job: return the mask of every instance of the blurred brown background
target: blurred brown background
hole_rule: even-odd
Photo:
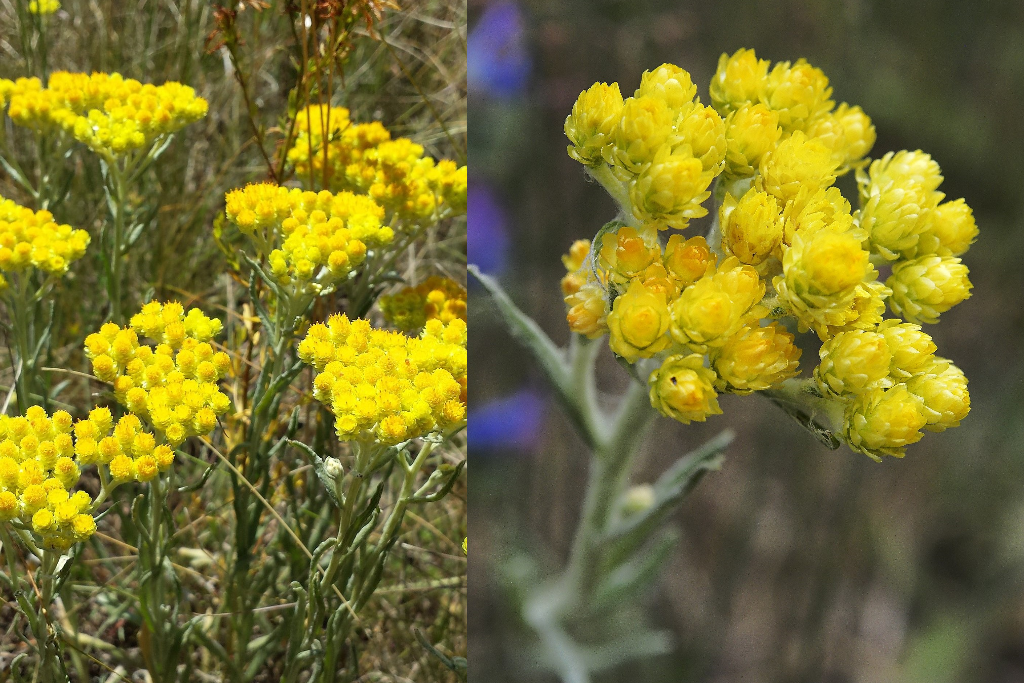
[[[613,204],[566,154],[562,125],[578,93],[596,81],[618,81],[625,95],[633,92],[643,71],[668,60],[690,71],[704,100],[720,54],[748,46],[772,61],[804,57],[831,77],[834,99],[861,105],[878,127],[873,156],[904,148],[926,150],[941,164],[947,198],[964,197],[975,211],[981,237],[965,257],[975,286],[973,297],[926,330],[969,377],[973,410],[961,428],[927,436],[901,461],[874,462],[845,448],[831,453],[759,396],[723,398],[724,414],[689,427],[661,419],[646,446],[637,481],[651,481],[677,456],[728,426],[738,431],[722,471],[706,477],[675,519],[685,538],[649,599],[656,623],[675,632],[675,653],[610,672],[603,681],[1024,682],[1024,304],[1024,198],[1024,3],[833,0],[773,2],[696,2],[577,0],[502,2],[470,1],[470,262],[486,260],[517,302],[560,344],[568,338],[557,281],[563,273],[559,258],[574,238],[590,238],[614,213]],[[482,418],[470,421],[474,469],[471,493],[470,680],[490,683],[545,680],[526,669],[516,647],[522,632],[506,602],[500,563],[515,549],[536,553],[553,568],[563,563],[581,500],[588,456],[525,353],[506,336],[479,290],[471,290],[472,405]],[[608,355],[603,386],[612,392],[627,380]],[[841,187],[856,206],[851,177]],[[809,344],[803,363],[815,363],[815,347]]]

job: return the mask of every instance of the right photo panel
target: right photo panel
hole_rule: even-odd
[[[469,680],[484,683],[955,683],[1024,681],[1024,309],[1021,305],[1024,208],[1019,188],[1024,169],[1024,9],[1014,3],[838,0],[755,3],[468,0],[468,204],[469,446],[474,465],[469,532]]]

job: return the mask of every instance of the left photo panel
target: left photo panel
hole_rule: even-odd
[[[0,0],[0,655],[0,681],[43,683],[332,683],[467,680],[467,225],[466,2],[419,0],[168,1]]]

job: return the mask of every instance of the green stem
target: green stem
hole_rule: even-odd
[[[632,205],[626,185],[615,176],[609,165],[603,163],[597,166],[587,167],[586,172],[605,189],[618,206],[624,222],[636,228]]]
[[[60,557],[60,553],[50,550],[39,551],[33,544],[29,544],[30,550],[42,560],[37,575],[36,585],[38,592],[32,588],[22,574],[14,557],[14,541],[5,524],[0,524],[0,538],[3,544],[3,550],[12,581],[15,587],[15,598],[18,606],[28,622],[30,631],[35,639],[37,657],[34,679],[40,683],[57,683],[66,679],[63,675],[64,667],[59,639],[53,637],[54,628],[50,619],[49,608],[53,598],[54,586],[54,572]]]
[[[37,368],[35,353],[37,322],[34,315],[36,303],[32,289],[31,276],[28,272],[11,273],[11,285],[5,297],[11,318],[11,327],[14,338],[14,348],[16,356],[15,381],[17,406],[22,415],[32,404],[32,388],[36,383]]]
[[[818,390],[813,379],[794,378],[786,381],[781,384],[758,393],[769,399],[814,435],[825,445],[833,449],[838,448],[843,437],[845,418],[845,407],[841,401],[822,396]]]
[[[109,275],[107,285],[108,298],[111,306],[111,320],[120,326],[125,322],[123,312],[122,291],[123,246],[126,203],[126,196],[125,179],[119,161],[115,159],[108,159],[107,164],[109,177],[112,183],[111,189],[114,198],[113,232],[108,256],[110,260],[109,265]]]
[[[606,440],[602,442],[595,452],[589,477],[580,524],[577,531],[565,576],[572,602],[586,604],[594,588],[599,567],[600,542],[608,528],[615,505],[625,488],[635,453],[655,415],[655,411],[651,408],[646,387],[633,381],[622,400],[618,415]]]

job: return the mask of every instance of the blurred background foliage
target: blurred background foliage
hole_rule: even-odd
[[[638,87],[641,73],[668,60],[690,71],[704,100],[719,54],[747,46],[771,61],[806,59],[830,76],[835,101],[861,105],[877,126],[876,158],[890,150],[922,148],[940,162],[947,198],[964,197],[975,212],[981,236],[965,258],[975,287],[972,299],[927,330],[969,377],[973,410],[960,429],[928,435],[901,460],[877,464],[844,448],[831,453],[762,398],[725,396],[722,415],[688,427],[661,419],[645,447],[639,482],[650,481],[678,456],[728,426],[739,432],[721,472],[708,476],[676,518],[684,538],[667,572],[649,593],[656,623],[674,633],[675,653],[607,674],[605,681],[1007,682],[1024,680],[1024,293],[1024,125],[1024,4],[1017,2],[790,0],[770,3],[597,0],[470,0],[470,259],[501,278],[513,297],[559,343],[568,339],[558,282],[563,272],[559,257],[574,239],[589,238],[615,213],[612,202],[566,154],[562,125],[578,93],[596,81],[618,81],[625,95]],[[580,505],[588,455],[524,351],[513,345],[478,289],[470,297],[473,408],[470,441],[475,461],[471,531],[475,561],[470,564],[472,678],[491,683],[538,680],[519,648],[524,632],[505,603],[509,557],[525,549],[555,568],[563,564]],[[627,378],[608,356],[603,388],[620,392]],[[849,177],[841,186],[847,198],[856,199]]]

